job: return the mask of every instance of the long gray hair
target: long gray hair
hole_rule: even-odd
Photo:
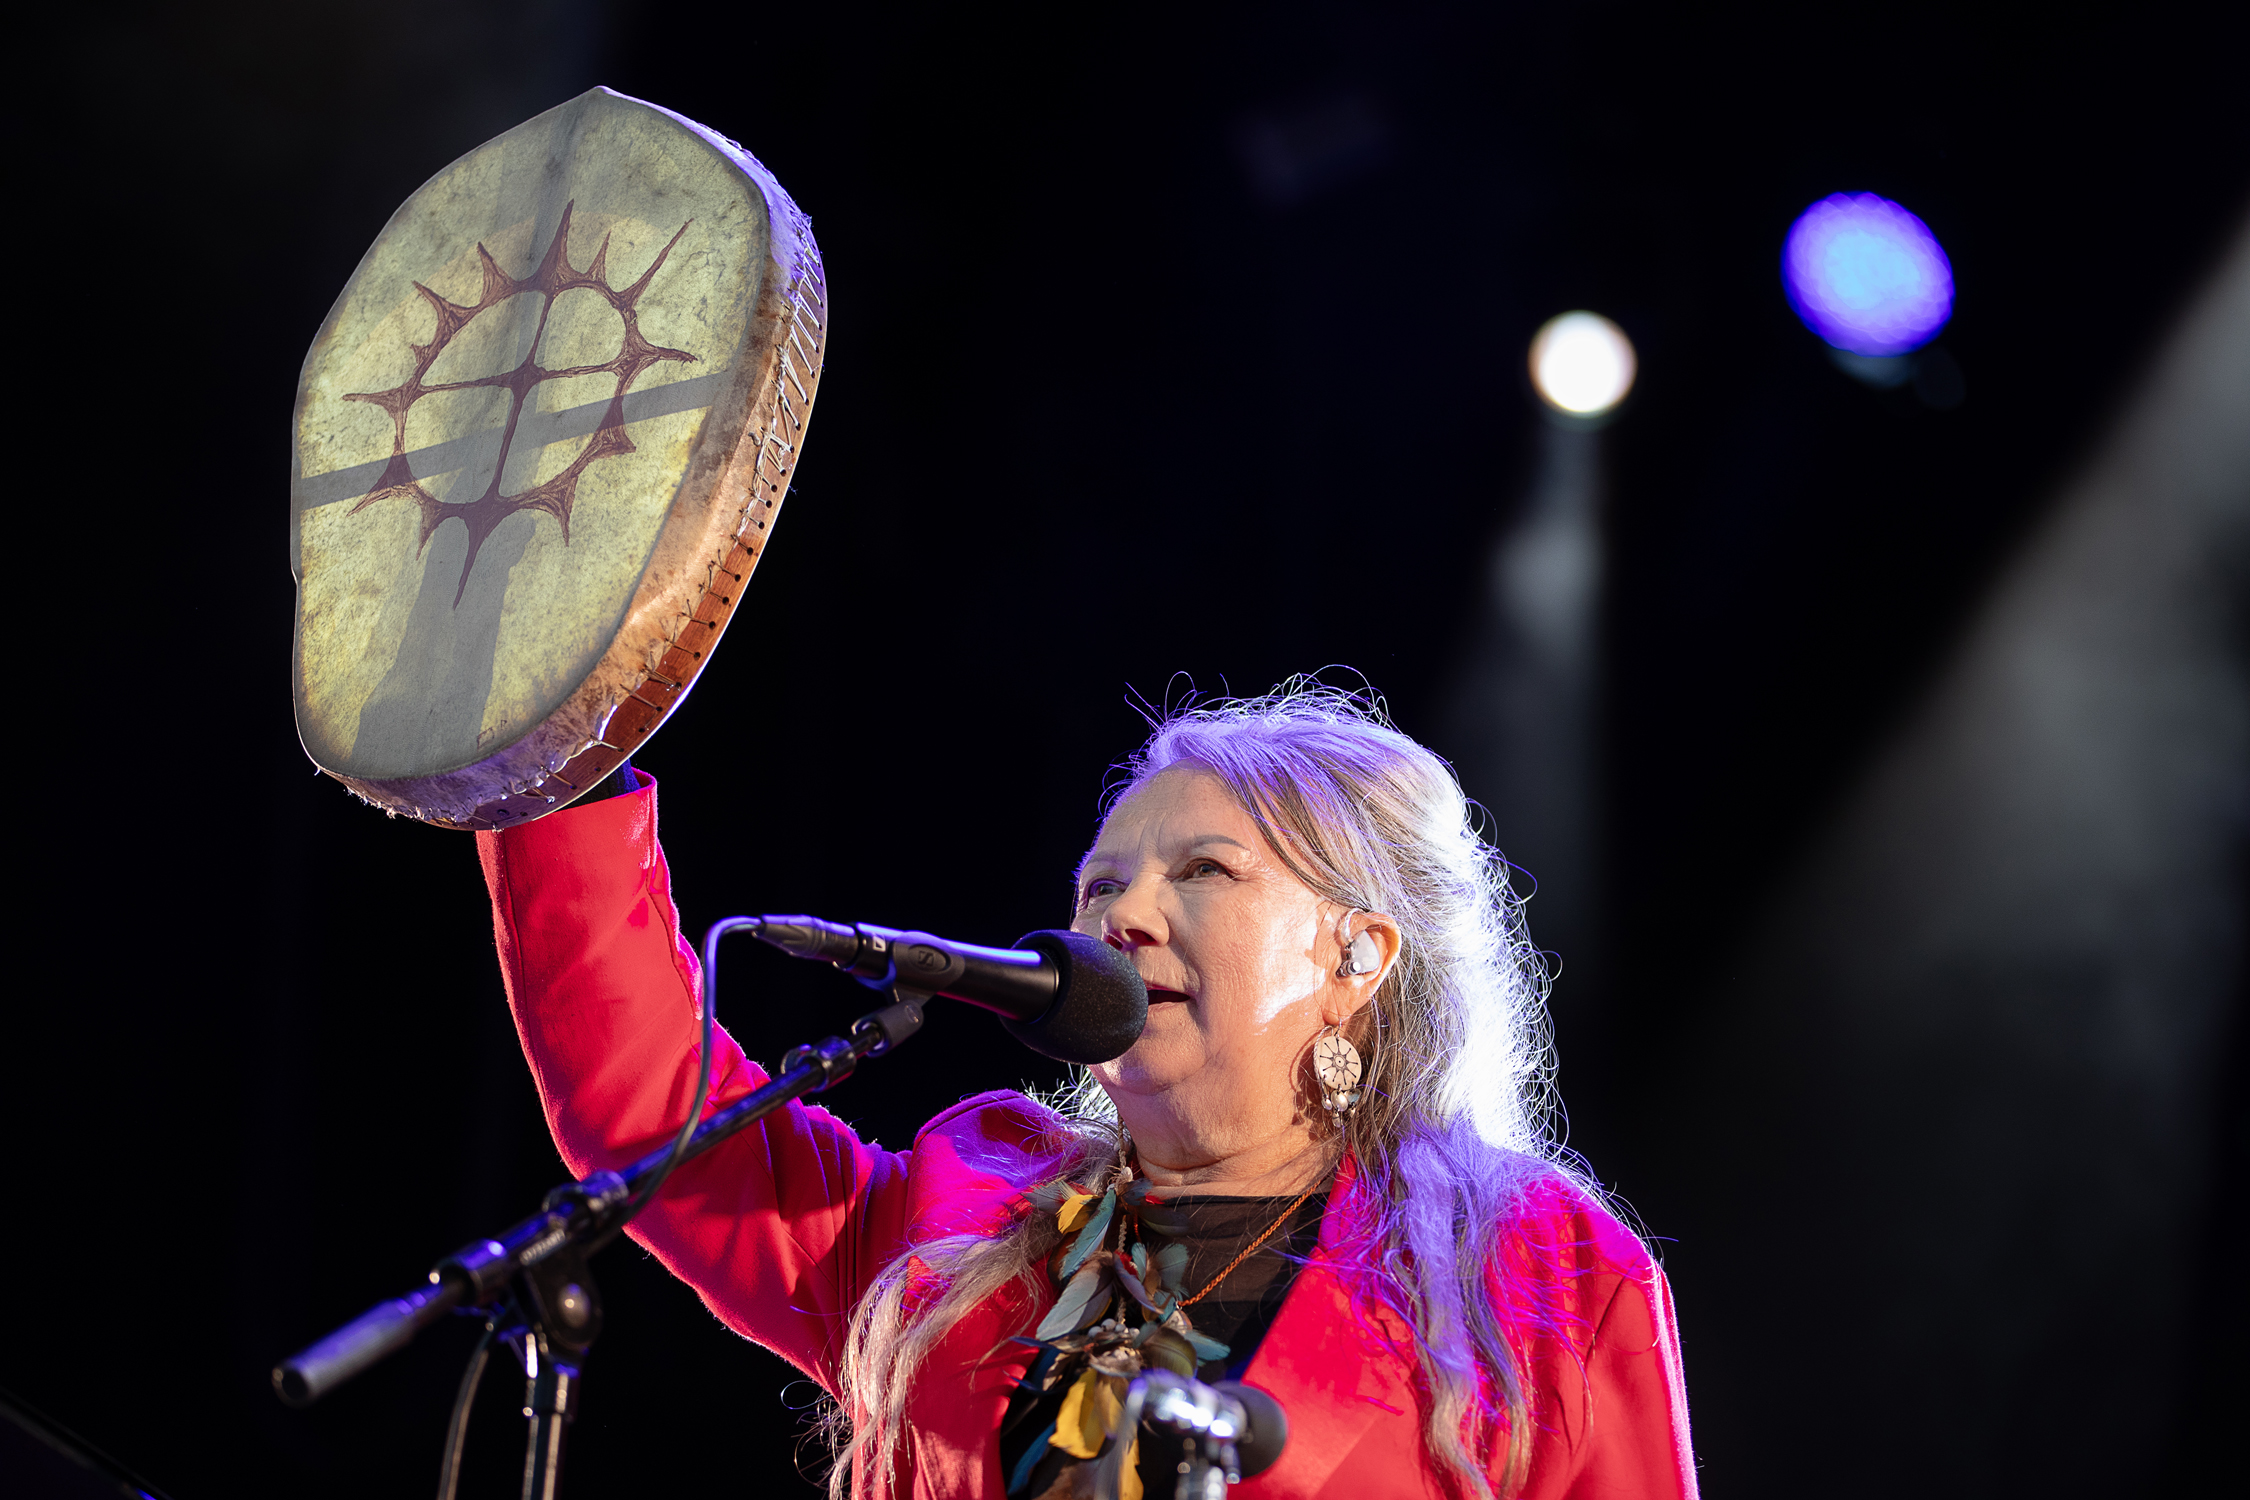
[[[1367,1061],[1362,1104],[1347,1120],[1341,1145],[1357,1165],[1359,1214],[1345,1261],[1355,1296],[1386,1304],[1410,1324],[1428,1396],[1421,1416],[1426,1454],[1448,1490],[1490,1500],[1489,1460],[1501,1458],[1501,1495],[1520,1487],[1529,1453],[1528,1394],[1511,1332],[1495,1310],[1487,1281],[1525,1188],[1562,1177],[1593,1193],[1549,1132],[1555,1109],[1545,1001],[1549,979],[1498,851],[1480,837],[1462,789],[1445,762],[1391,726],[1378,704],[1303,678],[1264,697],[1189,708],[1166,717],[1127,766],[1109,807],[1172,765],[1193,765],[1216,775],[1258,825],[1279,860],[1317,894],[1340,906],[1390,914],[1403,935],[1398,961],[1348,1033]],[[1036,1297],[1058,1235],[1051,1215],[1026,1214],[998,1237],[963,1236],[913,1247],[942,1290],[931,1300],[907,1297],[908,1255],[883,1271],[852,1317],[831,1426],[831,1496],[881,1490],[900,1465],[904,1403],[916,1368],[956,1320],[1012,1280]],[[1034,1169],[1046,1181],[1065,1176],[1101,1191],[1120,1154],[1114,1107],[1089,1072],[1055,1101],[1060,1152]]]

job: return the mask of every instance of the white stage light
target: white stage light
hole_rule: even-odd
[[[1636,358],[1630,342],[1616,324],[1597,314],[1578,310],[1555,317],[1540,329],[1530,348],[1530,364],[1533,381],[1543,399],[1562,412],[1585,417],[1599,416],[1615,407],[1630,390],[1636,371]]]

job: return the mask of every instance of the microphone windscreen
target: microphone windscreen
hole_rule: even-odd
[[[1039,952],[1056,964],[1059,984],[1056,1001],[1036,1019],[1025,1021],[1002,1019],[1006,1029],[1026,1046],[1051,1058],[1078,1064],[1104,1063],[1124,1054],[1139,1038],[1146,1024],[1148,1001],[1145,984],[1125,954],[1095,938],[1070,930],[1040,930],[1027,935],[1015,946]]]
[[[1237,1381],[1218,1381],[1214,1387],[1243,1404],[1249,1428],[1237,1445],[1239,1468],[1243,1477],[1248,1478],[1269,1468],[1281,1455],[1288,1438],[1288,1421],[1284,1410],[1276,1399],[1264,1391]]]

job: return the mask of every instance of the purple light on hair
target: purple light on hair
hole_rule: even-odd
[[[1926,225],[1906,208],[1872,193],[1852,195],[1838,193],[1813,204],[1795,221],[1788,235],[1782,257],[1783,279],[1791,304],[1809,328],[1836,348],[1867,356],[1893,356],[1912,351],[1936,335],[1952,312],[1954,285],[1950,262]]]

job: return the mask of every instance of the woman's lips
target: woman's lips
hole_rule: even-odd
[[[1150,1004],[1154,1004],[1169,1001],[1185,1002],[1189,997],[1183,992],[1165,987],[1153,985],[1146,986]]]

